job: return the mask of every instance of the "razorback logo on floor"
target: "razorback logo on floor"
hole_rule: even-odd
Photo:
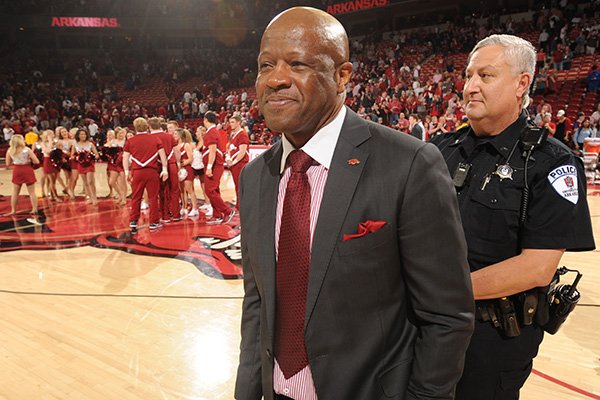
[[[205,225],[201,219],[188,219],[175,223],[168,224],[156,232],[150,232],[147,228],[148,221],[141,218],[139,229],[134,233],[128,228],[129,214],[126,207],[115,207],[114,202],[108,199],[100,201],[97,207],[91,207],[80,201],[48,204],[45,200],[40,202],[42,217],[40,223],[35,223],[31,215],[25,212],[11,216],[6,215],[10,209],[10,197],[0,195],[0,252],[20,250],[43,250],[62,249],[86,246],[124,251],[133,254],[161,257],[173,258],[189,262],[205,275],[217,279],[242,279],[239,218],[235,217],[229,225]],[[26,211],[30,200],[25,196],[20,196],[17,209]]]

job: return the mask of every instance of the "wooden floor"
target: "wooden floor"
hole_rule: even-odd
[[[238,353],[240,314],[243,292],[241,280],[210,277],[188,261],[171,258],[146,256],[117,250],[87,246],[56,250],[19,250],[0,253],[0,399],[17,400],[60,399],[119,399],[161,399],[232,399]],[[552,399],[567,400],[600,398],[600,289],[599,252],[567,253],[563,258],[563,264],[580,270],[585,274],[580,286],[583,298],[572,317],[557,335],[546,337],[534,366],[536,371],[527,382],[520,398],[527,400]],[[600,244],[600,189],[590,191],[589,196],[596,240]],[[9,195],[11,188],[9,171],[0,170],[0,195]],[[107,193],[101,166],[98,173],[99,196]],[[232,199],[231,180],[227,179],[224,197]]]

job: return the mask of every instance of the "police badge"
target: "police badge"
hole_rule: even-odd
[[[494,173],[495,174],[499,177],[501,181],[505,179],[508,179],[513,180],[512,175],[514,171],[510,165],[506,164],[502,164],[504,165],[499,165]]]

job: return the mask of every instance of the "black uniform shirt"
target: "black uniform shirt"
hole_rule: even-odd
[[[534,150],[528,164],[527,179],[529,186],[529,202],[526,222],[519,239],[519,217],[524,179],[525,158],[519,140],[521,133],[526,126],[526,119],[524,113],[515,122],[499,135],[483,138],[476,137],[470,128],[439,136],[432,141],[442,151],[452,177],[460,163],[471,164],[465,183],[461,188],[457,188],[457,195],[468,248],[468,256],[471,272],[520,254],[522,248],[545,249],[566,249],[572,251],[591,250],[595,248],[586,194],[586,180],[582,164],[565,145],[549,137],[544,145]],[[504,168],[504,179],[495,173],[499,166],[508,165],[513,170],[511,179],[506,177],[508,168]]]

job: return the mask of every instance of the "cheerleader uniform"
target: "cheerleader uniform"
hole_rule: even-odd
[[[79,174],[84,174],[90,172],[95,172],[94,161],[94,156],[92,153],[92,146],[91,142],[87,142],[83,146],[78,143],[75,144],[75,157],[77,161],[77,169]]]
[[[43,154],[43,170],[45,174],[49,174],[56,173],[60,171],[59,167],[54,162],[51,157],[52,152],[57,149],[54,147],[49,151],[44,151],[42,148]]]
[[[32,147],[32,149],[37,158],[41,161],[40,163],[33,165],[33,168],[36,169],[42,167],[43,163],[44,156],[40,142],[36,142]]]
[[[70,141],[63,140],[62,142],[63,160],[61,164],[61,169],[69,172],[73,169],[77,167],[75,162],[77,161],[73,160],[68,159],[70,158],[71,143]]]
[[[202,161],[202,154],[199,149],[194,149],[193,152],[193,159],[191,165],[192,168],[194,172],[195,177],[198,177],[201,181],[202,182],[203,181],[204,169],[204,165]]]
[[[29,185],[34,184],[36,180],[33,167],[32,168],[31,162],[27,148],[24,148],[20,153],[13,157],[13,164],[14,164],[12,176],[12,183],[18,185],[24,184]]]
[[[68,157],[70,158],[70,152],[71,146],[75,144],[74,143],[69,141],[70,142],[63,142],[63,151],[65,151],[66,152]],[[69,160],[71,171],[78,170],[78,163],[75,155],[73,158]]]
[[[113,141],[110,146],[108,152],[109,154],[107,166],[107,171],[111,171],[122,172],[124,171],[123,166],[123,145],[118,144],[118,143]]]
[[[188,164],[183,167],[187,172],[187,177],[186,175],[185,181],[193,181],[195,177],[194,171],[190,164]],[[184,145],[182,145],[180,154],[181,156],[180,158],[182,165],[184,161],[188,159],[187,153],[185,149]]]

